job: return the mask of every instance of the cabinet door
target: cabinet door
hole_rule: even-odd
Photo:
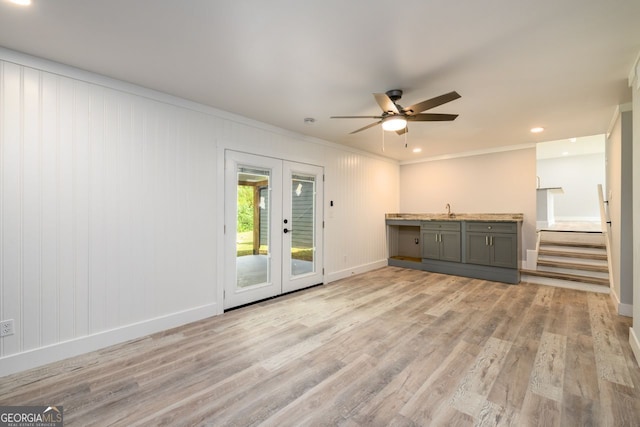
[[[438,231],[428,231],[422,230],[421,234],[422,246],[422,258],[435,259],[439,259],[440,255],[440,244],[438,240]]]
[[[517,236],[513,234],[506,234],[495,233],[491,234],[490,233],[492,253],[492,265],[500,267],[514,268],[518,268],[517,251]]]
[[[488,244],[488,233],[468,232],[466,234],[466,259],[467,263],[486,265],[491,265],[491,248]]]
[[[452,232],[442,231],[440,234],[440,259],[446,261],[461,262],[461,251],[460,232]]]

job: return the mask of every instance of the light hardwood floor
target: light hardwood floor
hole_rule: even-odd
[[[64,405],[65,426],[147,425],[194,426],[238,425],[293,426],[327,425],[364,426],[472,426],[512,425],[517,426],[640,426],[640,372],[627,341],[631,319],[616,315],[608,295],[526,284],[512,285],[389,267],[232,311],[226,314],[9,377],[0,378],[0,405]]]

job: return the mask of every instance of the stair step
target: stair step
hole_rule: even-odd
[[[599,285],[580,282],[557,279],[545,277],[539,277],[529,276],[525,274],[521,274],[521,281],[524,282],[533,284],[563,288],[607,294],[610,294],[610,287]]]
[[[571,281],[576,282],[586,283],[610,287],[608,278],[601,278],[595,277],[585,276],[574,274],[562,273],[546,271],[536,270],[521,270],[521,274],[530,276],[541,277]]]
[[[540,240],[540,246],[557,246],[568,247],[587,248],[606,249],[606,245],[603,243],[593,243],[571,242],[560,241]]]
[[[546,249],[540,249],[538,252],[538,256],[546,256],[565,257],[586,259],[597,260],[607,260],[607,253],[594,253],[573,251],[569,251]]]
[[[545,260],[538,259],[537,265],[540,266],[559,268],[572,269],[587,271],[608,273],[608,265],[602,265],[590,264],[578,263],[564,262]]]

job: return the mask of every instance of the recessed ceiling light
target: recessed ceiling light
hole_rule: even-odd
[[[544,131],[544,128],[540,127],[535,127],[530,130],[533,133],[539,133]]]
[[[23,6],[27,6],[31,4],[31,0],[10,0],[12,3]]]
[[[415,148],[411,151],[413,151],[413,153],[419,153],[423,150],[420,148]]]

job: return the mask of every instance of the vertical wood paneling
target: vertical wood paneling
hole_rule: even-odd
[[[0,127],[0,295],[3,299],[0,303],[0,318],[5,319],[4,286],[4,211],[4,185],[3,168],[5,156],[4,151],[4,133],[3,128]],[[0,61],[0,121],[5,119],[4,111],[5,111],[3,94],[4,94],[5,81],[4,74],[4,63]],[[4,340],[0,340],[0,356],[4,355]]]
[[[59,262],[58,258],[59,236],[58,226],[59,222],[59,214],[57,193],[58,185],[58,97],[58,77],[47,73],[41,73],[42,80],[41,119],[42,128],[41,135],[41,153],[40,157],[41,171],[41,214],[42,220],[41,255],[42,259],[41,266],[42,295],[41,300],[41,345],[49,345],[58,341],[59,304]]]
[[[76,337],[75,313],[76,305],[76,274],[75,220],[74,201],[74,153],[75,155],[73,118],[74,110],[74,99],[73,80],[61,78],[59,84],[59,90],[58,107],[59,111],[58,144],[58,186],[57,191],[59,228],[58,248],[59,260],[59,303],[60,307],[59,326],[59,340],[65,341]]]
[[[118,172],[116,162],[118,147],[118,107],[115,94],[105,90],[104,130],[105,134],[104,145],[104,158],[101,166],[103,178],[105,182],[104,195],[104,227],[101,236],[104,247],[104,267],[105,277],[104,288],[105,298],[104,302],[105,308],[105,329],[112,329],[117,327],[119,323],[119,310],[118,302],[120,297],[119,271],[117,261],[118,257],[117,208],[118,210],[117,193]]]
[[[41,304],[41,218],[40,157],[40,133],[41,129],[40,114],[41,95],[40,90],[40,72],[25,67],[23,71],[22,116],[21,120],[23,129],[22,146],[22,186],[21,190],[22,198],[22,263],[21,267],[23,304],[21,319],[22,351],[40,347],[41,332],[40,328]]]
[[[3,137],[3,162],[0,169],[2,175],[3,239],[3,261],[1,274],[3,283],[2,313],[3,319],[14,319],[14,326],[17,334],[2,338],[4,355],[21,351],[22,319],[23,299],[21,285],[22,241],[21,237],[22,223],[22,185],[21,181],[22,167],[22,133],[21,129],[22,119],[21,114],[22,110],[21,99],[22,77],[21,68],[13,64],[5,63],[3,69],[3,90],[1,94],[3,107],[2,129]]]
[[[384,212],[395,209],[394,186],[371,188],[379,173],[397,183],[396,164],[326,146],[310,144],[293,137],[105,87],[0,61],[0,319],[15,319],[16,334],[0,340],[0,357],[131,325],[217,302],[216,264],[216,213],[223,196],[217,194],[217,138],[243,142],[244,150],[285,157],[293,153],[303,161],[326,166],[325,196],[336,203],[325,229],[326,272],[341,271],[384,259]]]
[[[105,103],[104,90],[100,87],[92,87],[90,93],[90,145],[89,171],[90,193],[89,263],[90,275],[89,302],[90,320],[89,329],[91,333],[101,332],[107,329],[107,284],[105,232],[106,210],[105,196],[106,190],[105,161],[106,157]]]
[[[86,336],[89,332],[89,306],[88,302],[89,296],[89,272],[88,268],[89,258],[89,142],[89,114],[88,85],[83,82],[74,81],[73,86],[73,157],[73,179],[72,183],[73,201],[74,268],[75,336]]]
[[[129,194],[128,201],[130,213],[129,218],[129,232],[131,237],[130,246],[130,277],[129,281],[131,294],[129,313],[130,322],[137,322],[145,319],[147,313],[145,297],[144,266],[146,262],[138,262],[145,257],[144,249],[142,245],[143,239],[143,229],[140,225],[144,222],[142,198],[143,192],[143,154],[142,150],[143,140],[143,105],[136,99],[130,96],[130,141],[128,151],[130,159],[128,175],[129,175]]]

